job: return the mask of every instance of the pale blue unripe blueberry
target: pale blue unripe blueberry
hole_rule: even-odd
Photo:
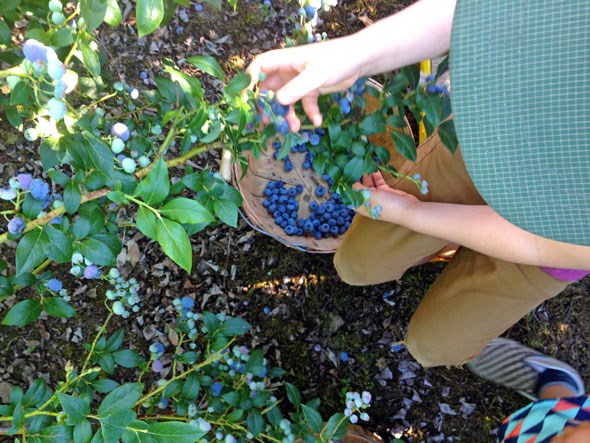
[[[24,136],[26,140],[30,141],[34,141],[37,140],[38,136],[38,133],[36,129],[34,128],[27,128],[24,132]]]
[[[143,168],[147,167],[150,163],[150,161],[148,157],[146,156],[140,156],[138,160],[138,162],[139,166]]]
[[[50,77],[54,80],[60,80],[65,74],[67,70],[65,64],[60,61],[57,57],[49,57],[47,64],[47,70]],[[65,92],[65,87],[64,90]]]
[[[116,279],[120,277],[120,273],[118,269],[116,268],[111,268],[109,272],[109,277],[113,279]]]
[[[111,149],[113,153],[117,154],[121,153],[124,149],[125,148],[125,144],[123,140],[117,137],[111,142]]]
[[[131,174],[135,172],[137,165],[137,164],[134,159],[129,158],[125,158],[122,162],[121,164],[123,169],[126,173]]]
[[[62,25],[65,21],[65,17],[63,13],[60,11],[56,11],[51,13],[51,19],[55,25]]]
[[[58,79],[54,84],[54,90],[53,94],[55,98],[62,99],[65,95],[65,94],[67,87],[66,83],[61,79]]]
[[[112,309],[114,314],[119,315],[123,315],[125,311],[125,309],[123,303],[120,301],[115,301],[113,304]]]
[[[65,103],[61,100],[56,98],[51,98],[47,103],[47,107],[50,117],[56,120],[60,120],[63,119],[66,113],[66,107]]]
[[[49,10],[53,12],[61,12],[62,10],[62,3],[58,0],[50,0],[48,4]]]

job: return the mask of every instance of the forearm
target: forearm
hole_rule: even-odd
[[[574,245],[547,239],[528,232],[512,224],[498,214],[489,206],[479,206],[424,202],[411,202],[406,204],[404,210],[392,208],[383,210],[382,219],[402,225],[418,232],[454,242],[482,253],[508,261],[531,265],[578,269],[590,269],[590,247]]]
[[[399,12],[375,23],[350,37],[355,53],[354,58],[361,62],[362,76],[368,76],[386,72],[444,54],[449,49],[452,23],[456,0],[421,0]]]

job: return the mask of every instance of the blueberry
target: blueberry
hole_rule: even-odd
[[[322,185],[318,185],[315,191],[315,194],[320,197],[324,196],[326,193],[326,189]]]
[[[295,226],[289,225],[285,227],[285,231],[287,235],[291,235],[295,234],[296,230]]]
[[[310,140],[309,141],[312,146],[316,146],[319,144],[320,140],[320,136],[316,133],[315,133],[310,136]]]
[[[184,296],[183,298],[182,296],[181,303],[182,307],[186,309],[192,309],[194,306],[194,300],[189,296]]]
[[[13,217],[8,223],[7,228],[9,233],[14,234],[19,234],[23,232],[26,226],[26,224],[22,218],[18,217]]]

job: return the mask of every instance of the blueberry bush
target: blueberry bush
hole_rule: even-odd
[[[344,93],[322,97],[320,107],[326,117],[322,128],[314,128],[307,121],[298,134],[289,133],[284,117],[287,109],[276,102],[271,91],[247,88],[252,81],[246,73],[226,74],[217,59],[205,54],[186,58],[186,65],[216,79],[223,87],[209,95],[199,80],[170,60],[162,59],[162,75],[155,78],[155,87],[139,90],[111,77],[105,51],[95,37],[107,26],[119,26],[123,17],[117,0],[85,0],[64,4],[59,0],[5,0],[0,11],[1,118],[19,130],[28,142],[37,146],[44,174],[20,173],[7,179],[0,189],[2,228],[0,246],[14,251],[0,259],[0,300],[16,295],[16,300],[2,320],[3,326],[25,327],[45,312],[49,317],[69,318],[75,315],[68,289],[48,267],[53,263],[63,264],[75,278],[103,281],[106,319],[80,363],[66,367],[63,380],[54,387],[39,379],[26,389],[13,388],[9,404],[0,406],[1,432],[27,442],[112,442],[277,441],[331,441],[342,436],[348,424],[368,419],[369,392],[346,394],[344,411],[324,420],[318,412],[319,398],[304,402],[298,388],[281,380],[282,370],[269,367],[261,350],[244,348],[238,338],[250,330],[248,322],[219,313],[197,312],[190,296],[174,300],[177,310],[173,350],[158,342],[151,343],[149,360],[125,345],[125,330],[108,331],[113,316],[128,318],[141,310],[142,296],[136,279],[122,276],[116,266],[124,231],[135,229],[156,243],[175,264],[189,273],[192,267],[191,237],[218,223],[237,226],[242,196],[215,170],[195,170],[186,161],[212,151],[228,151],[246,174],[248,168],[247,151],[256,158],[262,150],[275,149],[275,159],[283,161],[286,173],[293,168],[288,155],[305,155],[304,167],[313,169],[326,183],[314,189],[317,197],[328,201],[313,208],[309,218],[298,218],[297,188],[286,189],[281,180],[267,184],[265,206],[286,235],[339,236],[347,229],[355,207],[365,203],[368,197],[351,188],[364,174],[381,170],[397,174],[389,165],[389,151],[368,141],[371,134],[388,133],[400,153],[413,161],[417,145],[412,137],[396,129],[405,128],[408,111],[431,132],[437,131],[450,150],[456,147],[447,90],[436,83],[436,76],[422,79],[418,67],[407,67],[384,81],[383,89],[367,86],[364,78]],[[312,44],[328,37],[313,32],[322,11],[336,5],[335,1],[301,0],[294,7],[295,32],[287,44]],[[139,0],[134,4],[138,36],[148,35],[169,20],[177,6],[190,7],[189,0]],[[134,371],[135,381],[121,384],[112,378],[118,367]],[[366,109],[366,95],[376,96],[381,106],[370,112]],[[274,392],[281,385],[290,406],[285,408]],[[408,177],[426,192],[428,183],[419,177]],[[143,381],[147,374],[166,374],[152,383]],[[210,5],[222,7],[221,1],[209,0]],[[268,117],[270,124],[262,124],[261,115]],[[234,0],[228,1],[230,7],[239,7]],[[260,8],[273,7],[268,0]]]

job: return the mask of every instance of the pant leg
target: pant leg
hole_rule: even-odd
[[[407,347],[415,359],[424,367],[444,365],[460,365],[477,356],[483,347],[517,322],[524,316],[543,302],[561,292],[568,284],[548,275],[538,267],[512,263],[478,253],[466,248],[461,248],[429,290],[414,314],[409,324],[406,339]]]
[[[397,225],[357,215],[354,219],[334,257],[334,265],[342,280],[352,285],[365,285],[382,283],[400,278],[407,269],[427,257],[433,256],[447,244],[446,240],[418,233]],[[416,185],[406,179],[400,178],[387,178],[390,186],[412,194],[424,201],[445,202],[463,204],[485,204],[469,178],[459,150],[453,154],[445,148],[437,135],[432,135],[419,148],[416,162],[406,161],[397,167],[399,173],[411,176],[418,173],[429,182],[429,194],[421,195]]]

